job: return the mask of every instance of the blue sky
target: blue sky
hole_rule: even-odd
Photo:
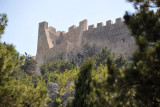
[[[48,21],[49,25],[54,27],[58,30],[67,32],[69,27],[73,25],[78,25],[81,20],[87,19],[88,21],[88,25],[95,24],[95,25],[100,22],[104,22],[104,25],[107,20],[113,20],[115,23],[115,19],[119,17],[123,17],[125,13],[125,11],[134,12],[133,6],[125,0],[0,0],[0,13],[6,13],[8,16],[8,21],[9,19],[8,25],[6,28],[5,33],[2,37],[2,42],[13,43],[16,48],[20,54],[24,54],[24,52],[26,52],[34,56],[36,55],[37,48],[38,30],[38,23],[44,21]]]

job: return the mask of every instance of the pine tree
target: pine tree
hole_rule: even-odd
[[[9,44],[3,43],[0,42],[0,107],[6,107],[10,106],[17,107],[32,107],[36,106],[40,107],[44,107],[47,101],[47,92],[48,92],[45,86],[45,82],[41,79],[37,80],[37,82],[36,87],[29,78],[24,79],[24,81],[17,80],[14,76],[11,76],[12,72],[14,71],[22,65],[23,62],[24,64],[24,56],[20,56],[18,52],[16,51],[14,46]],[[3,21],[5,20],[3,19],[5,15],[4,16],[2,15],[3,17],[1,18],[0,19],[0,27],[3,29],[0,29],[0,34],[3,34],[6,24],[7,21]]]
[[[125,76],[124,80],[125,80],[123,87],[127,87],[122,91],[121,96],[121,100],[123,103],[123,105],[127,105],[138,106],[144,106],[153,107],[160,106],[160,0],[128,0],[133,3],[137,12],[133,14],[129,14],[127,11],[124,17],[125,21],[125,22],[130,29],[131,29],[132,33],[136,40],[137,48],[138,48],[135,52],[133,56],[133,64],[129,69],[125,71]],[[126,98],[130,99],[127,103],[125,100]]]
[[[131,29],[132,34],[135,38],[137,46],[137,50],[134,52],[133,59],[133,63],[128,67],[123,67],[119,70],[112,58],[107,56],[106,60],[97,60],[99,64],[103,61],[107,64],[107,68],[106,72],[107,76],[104,80],[100,82],[91,78],[95,77],[93,76],[89,64],[86,63],[81,67],[86,69],[80,72],[79,78],[76,84],[76,91],[75,98],[73,101],[74,106],[86,106],[84,107],[93,106],[110,106],[139,107],[160,107],[160,0],[127,0],[133,3],[137,12],[133,14],[126,13],[124,17],[126,25]],[[98,73],[104,67],[100,67],[97,71]],[[88,71],[88,74],[84,72],[84,71]],[[86,80],[89,84],[91,85],[86,84]],[[103,53],[100,57],[103,57]],[[90,97],[85,97],[89,95]],[[86,99],[90,98],[90,100]],[[94,96],[96,99],[95,101]]]
[[[88,107],[92,105],[92,100],[94,96],[92,96],[92,88],[91,84],[92,80],[92,72],[94,68],[94,60],[92,59],[88,59],[83,65],[80,69],[80,73],[79,74],[78,79],[75,84],[76,87],[75,88],[76,92],[75,90],[75,97],[72,103],[71,105],[70,103],[70,106],[77,107]]]
[[[32,57],[32,56],[26,53],[25,54],[25,61],[24,65],[21,66],[21,69],[25,71],[23,72],[25,72],[29,75],[30,75],[34,74],[37,62],[36,64],[36,62]]]
[[[4,32],[6,25],[7,27],[8,18],[7,20],[7,15],[5,14],[0,14],[0,39],[1,37],[1,36]]]

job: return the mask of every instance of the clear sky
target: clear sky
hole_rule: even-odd
[[[38,23],[44,21],[48,21],[49,25],[54,27],[58,30],[67,32],[69,27],[73,25],[78,25],[81,20],[87,19],[88,21],[88,25],[95,24],[95,25],[100,22],[104,22],[104,25],[107,20],[113,20],[115,23],[115,19],[119,17],[123,17],[125,13],[125,11],[134,12],[133,6],[125,0],[0,0],[0,13],[6,13],[8,16],[8,21],[9,19],[8,25],[6,28],[5,33],[2,37],[2,42],[10,43],[14,44],[14,45],[20,54],[24,54],[24,52],[26,52],[34,56],[36,55],[37,48],[38,30]]]

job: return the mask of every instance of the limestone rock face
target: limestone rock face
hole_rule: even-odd
[[[49,83],[47,86],[48,91],[49,89],[49,94],[48,95],[50,99],[51,97],[52,101],[55,101],[58,96],[59,92],[58,91],[59,87],[57,83],[51,83],[53,82]],[[67,90],[63,96],[61,96],[61,102],[63,105],[65,107],[67,103],[70,99],[74,97],[75,90],[74,90],[70,92],[67,92]],[[51,107],[58,107],[58,104],[54,102],[48,102],[48,106]],[[72,84],[70,83],[71,84],[66,84],[68,85]]]
[[[67,105],[68,101],[69,101],[74,98],[75,90],[71,91],[73,92],[65,92],[65,93],[61,98],[62,103],[64,107]]]
[[[59,87],[57,83],[51,83],[53,82],[49,83],[47,86],[48,91],[49,89],[49,97],[53,100],[55,100],[56,99],[59,92],[58,91]]]

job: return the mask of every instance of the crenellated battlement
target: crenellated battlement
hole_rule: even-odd
[[[84,20],[79,22],[79,26],[85,26],[83,25],[88,23],[88,22],[87,18],[86,20],[85,18]]]
[[[57,31],[56,34],[58,36],[59,36],[61,31]]]
[[[123,22],[123,19],[121,18],[117,18],[116,21],[116,23],[120,23]]]
[[[39,28],[44,28],[48,30],[49,32],[53,32],[57,35],[56,36],[68,34],[68,33],[72,32],[77,29],[84,26],[85,24],[86,26],[88,21],[86,19],[84,20],[79,22],[79,26],[73,25],[72,26],[68,28],[68,32],[62,31],[56,31],[56,28],[52,27],[53,26],[48,27],[48,22],[44,21],[45,22],[40,22],[39,24]],[[87,30],[87,26],[86,28],[85,26],[84,31]]]
[[[48,27],[48,22],[44,21],[44,22],[39,23],[39,33],[42,34],[43,34],[44,30],[46,33],[47,41],[49,42],[48,45],[49,43],[49,48],[54,47],[56,45],[57,45],[62,42],[68,39],[70,39],[71,44],[72,43],[77,41],[78,40],[80,41],[76,42],[80,45],[81,40],[79,40],[82,36],[83,35],[75,36],[78,34],[87,34],[94,35],[92,34],[105,31],[109,31],[111,32],[115,30],[117,30],[117,28],[123,27],[124,23],[122,18],[117,18],[114,24],[112,21],[113,20],[110,20],[106,21],[106,25],[105,26],[103,22],[97,23],[97,24],[96,28],[95,25],[89,25],[87,30],[87,23],[88,21],[86,19],[82,21],[79,22],[79,26],[73,25],[72,26],[68,28],[68,32],[62,31],[56,31],[56,28],[52,27],[53,26]],[[80,33],[81,32],[83,33]],[[51,42],[52,41],[54,42]]]
[[[50,26],[49,28],[48,26],[48,30],[54,32],[56,32],[56,29],[54,27]]]
[[[113,24],[112,20],[108,20],[107,22],[106,20],[106,26],[111,26]]]
[[[89,25],[88,28],[88,30],[91,30],[95,28],[95,26],[93,25]]]
[[[103,22],[97,23],[97,27],[96,28],[94,24],[88,26],[88,30],[87,30],[83,33],[93,32],[93,30],[96,30],[100,28],[100,29],[104,29],[102,28],[106,29],[106,28],[110,29],[112,26],[112,29],[116,28],[120,26],[121,25],[119,24],[124,25],[123,19],[121,18],[117,18],[114,24],[112,20],[110,20],[106,21],[106,25],[105,26]]]
[[[68,32],[70,32],[74,30],[75,28],[76,30],[76,26],[74,25],[72,25],[72,26],[68,28]]]
[[[72,52],[73,54],[72,57],[74,57],[73,55],[78,55],[76,54],[81,53],[86,57],[89,55],[86,55],[85,46],[90,45],[91,47],[94,46],[95,50],[99,50],[105,47],[106,47],[116,54],[119,55],[119,54],[123,54],[126,58],[130,57],[132,53],[135,48],[135,43],[134,38],[131,38],[130,30],[127,27],[124,23],[122,18],[117,18],[114,23],[110,20],[106,21],[105,25],[103,22],[97,23],[96,27],[94,24],[87,26],[88,21],[86,19],[82,21],[79,22],[79,25],[73,25],[69,27],[67,32],[63,31],[56,31],[56,28],[52,27],[53,26],[48,27],[48,22],[44,21],[44,22],[39,23],[38,42],[36,59],[37,63],[37,68],[36,72],[38,72],[40,67],[45,61],[56,58],[60,58],[69,59],[66,57],[69,57],[69,52]]]
[[[65,35],[67,33],[65,31],[61,31],[60,34],[61,35]]]
[[[44,21],[39,23],[39,28],[48,28],[48,22]]]
[[[104,27],[104,26],[103,22],[99,22],[101,23],[97,23],[97,28],[99,28]]]

